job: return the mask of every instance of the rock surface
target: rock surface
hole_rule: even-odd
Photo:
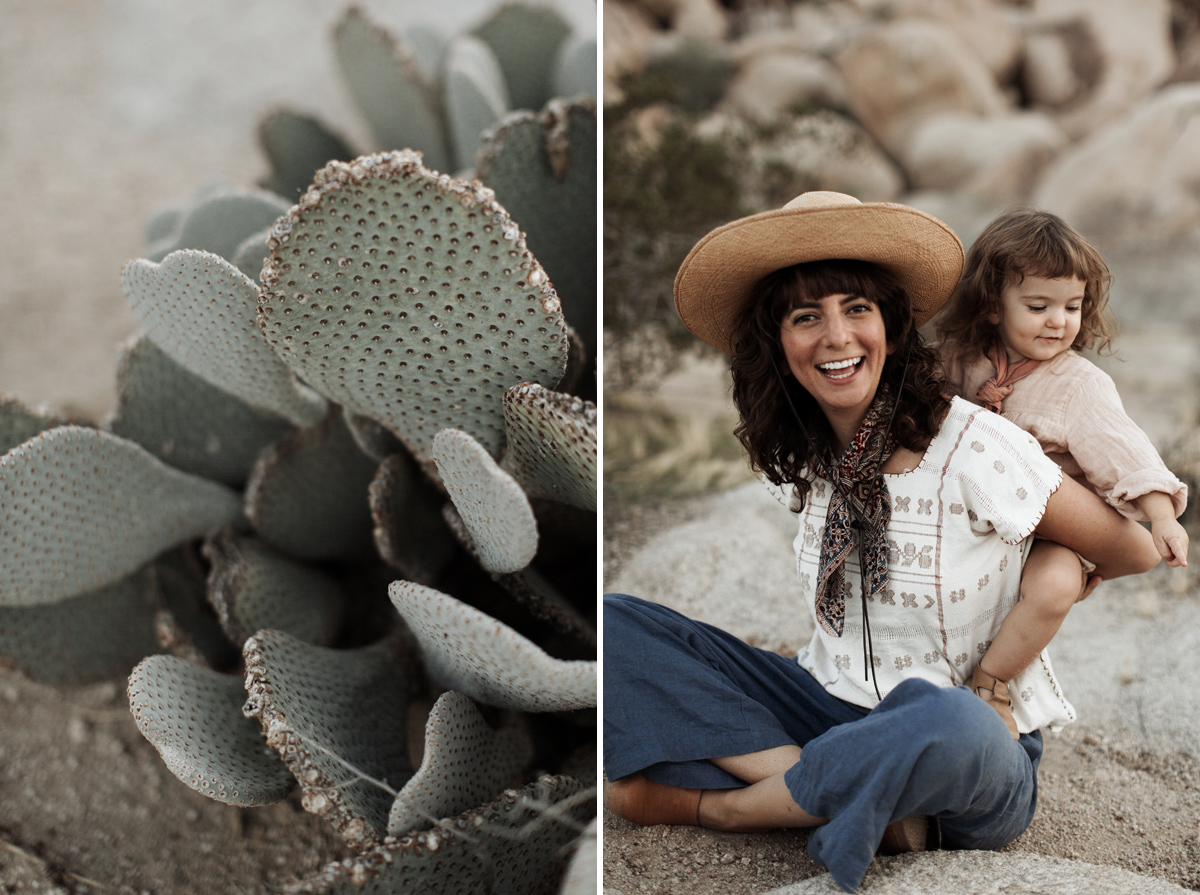
[[[958,852],[914,854],[875,864],[870,868],[859,890],[864,895],[960,895],[965,892],[1019,892],[1023,895],[1163,895],[1185,895],[1189,890],[1177,885],[1115,868],[1098,866],[1078,861],[1030,856],[1002,855],[990,852]],[[842,892],[828,874],[772,890],[767,895],[831,895]]]

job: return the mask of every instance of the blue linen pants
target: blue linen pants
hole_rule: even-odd
[[[913,815],[933,815],[940,821],[944,846],[994,850],[1019,837],[1033,819],[1037,798],[1036,772],[1043,749],[1040,731],[1013,741],[999,715],[965,687],[942,687],[914,678],[897,686],[871,711],[833,697],[793,659],[758,649],[713,626],[690,619],[666,607],[627,595],[609,594],[604,600],[604,766],[610,781],[640,772],[653,781],[676,786],[710,789],[741,787],[747,784],[709,762],[709,758],[743,754],[787,744],[800,745],[803,757],[784,774],[794,801],[808,814],[831,819],[810,832],[807,849],[845,891],[856,891],[889,823]]]

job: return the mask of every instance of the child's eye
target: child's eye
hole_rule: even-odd
[[[1047,309],[1045,305],[1037,305],[1031,304],[1027,306],[1030,311],[1039,313]]]
[[[1081,305],[1070,305],[1065,309],[1071,313],[1077,313],[1081,311]]]

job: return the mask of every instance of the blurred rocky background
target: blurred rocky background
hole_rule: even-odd
[[[674,313],[670,287],[677,266],[699,235],[733,217],[779,206],[806,189],[837,189],[867,201],[898,201],[926,210],[948,222],[968,245],[988,221],[1011,204],[1029,204],[1059,213],[1095,242],[1115,272],[1111,304],[1121,324],[1117,360],[1099,360],[1124,385],[1157,383],[1143,398],[1153,411],[1140,421],[1163,447],[1195,422],[1196,332],[1200,309],[1200,3],[1195,0],[819,0],[604,0],[605,190],[604,242],[606,450],[609,494],[629,497],[690,493],[730,484],[743,476],[737,447],[720,434],[730,429],[720,361],[682,330]]]

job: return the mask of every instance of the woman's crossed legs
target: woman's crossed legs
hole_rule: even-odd
[[[623,595],[605,597],[605,763],[610,780],[641,774],[657,783],[703,791],[696,807],[701,825],[743,831],[818,825],[809,838],[809,851],[845,887],[856,888],[889,823],[919,813],[938,817],[945,842],[961,847],[996,848],[1017,837],[1031,821],[1036,801],[1036,768],[1041,752],[1041,735],[1025,735],[1015,744],[997,715],[965,688],[943,688],[915,679],[904,682],[871,712],[833,698],[793,660],[754,648],[718,629],[689,619],[665,607]]]

